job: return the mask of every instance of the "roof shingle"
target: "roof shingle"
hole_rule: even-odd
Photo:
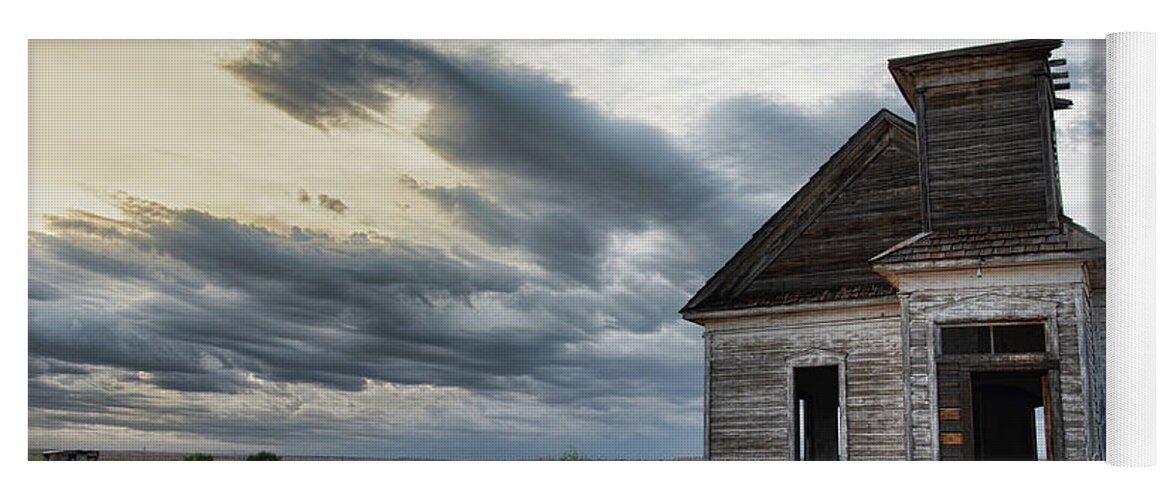
[[[877,264],[891,264],[946,259],[1008,257],[1041,252],[1050,253],[1101,253],[1104,258],[1105,243],[1067,218],[1063,217],[1058,223],[1043,222],[970,227],[921,234],[878,255],[870,261]]]

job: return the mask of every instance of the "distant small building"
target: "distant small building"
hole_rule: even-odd
[[[1072,105],[1054,92],[1068,87],[1062,61],[1049,59],[1061,40],[1024,40],[890,60],[889,69],[916,117],[913,124],[884,109],[875,115],[719,270],[681,311],[684,317],[705,327],[705,457],[711,459],[880,460],[1082,460],[1103,458],[1105,447],[1105,243],[1063,215],[1052,112]]]
[[[100,452],[95,450],[51,450],[42,452],[43,458],[48,461],[97,461],[100,457]]]

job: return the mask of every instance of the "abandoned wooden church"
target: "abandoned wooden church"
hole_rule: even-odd
[[[884,110],[877,113],[721,268],[682,310],[684,317],[705,327],[705,457],[715,459],[874,460],[1101,460],[1105,449],[1105,243],[1063,215],[1056,154],[1053,113],[1072,104],[1054,93],[1068,86],[1062,60],[1049,60],[1060,40],[1024,40],[890,60],[889,69],[916,117],[914,124]]]

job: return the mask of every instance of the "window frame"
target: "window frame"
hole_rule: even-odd
[[[919,342],[927,356],[928,381],[925,394],[930,414],[925,420],[918,417],[909,400],[906,409],[906,420],[911,423],[906,430],[908,436],[912,436],[910,428],[917,423],[928,426],[931,432],[929,458],[940,461],[942,454],[939,387],[940,370],[945,366],[966,371],[999,371],[1048,370],[1050,386],[1049,393],[1053,406],[1051,434],[1051,460],[1062,460],[1065,455],[1060,359],[1063,348],[1059,341],[1062,331],[1058,323],[1059,302],[996,292],[978,292],[974,295],[957,297],[925,308],[904,327],[912,346]],[[1041,323],[1045,324],[1046,348],[1045,353],[942,355],[940,341],[941,328],[951,326],[997,324],[1030,324]],[[914,338],[920,323],[925,328],[920,341]]]
[[[935,325],[935,350],[937,357],[945,359],[953,359],[957,357],[980,356],[1026,356],[1047,355],[1052,352],[1053,341],[1049,321],[1045,319],[1038,319],[1034,320],[973,322],[941,323]],[[996,352],[995,347],[995,329],[999,326],[1040,326],[1044,350],[1021,352]],[[989,347],[989,352],[945,353],[943,349],[943,337],[945,329],[956,328],[970,328],[972,327],[988,327]]]
[[[838,371],[838,402],[840,410],[838,421],[838,461],[849,461],[848,446],[849,437],[848,426],[849,418],[847,408],[847,353],[819,348],[810,348],[785,358],[783,370],[785,407],[789,409],[787,418],[789,422],[789,447],[788,460],[798,461],[797,424],[795,420],[797,413],[795,394],[795,369],[831,366],[836,366]]]

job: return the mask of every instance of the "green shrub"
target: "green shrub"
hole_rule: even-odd
[[[183,461],[213,461],[214,457],[210,454],[198,453],[193,453],[195,454],[190,454],[183,457]]]
[[[245,457],[247,461],[279,461],[283,459],[274,453],[266,451],[261,451]]]

